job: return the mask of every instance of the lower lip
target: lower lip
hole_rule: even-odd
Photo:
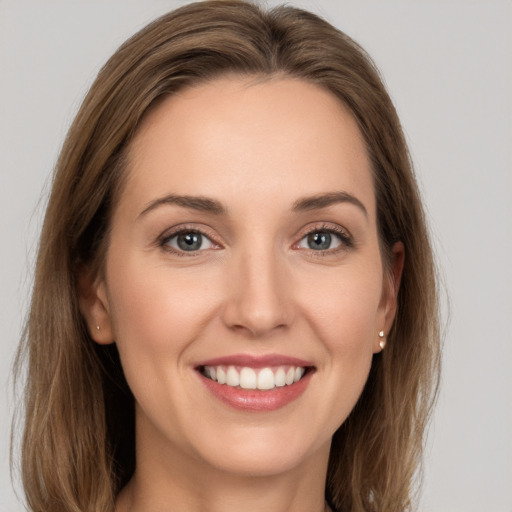
[[[199,374],[203,383],[213,395],[226,404],[234,408],[247,411],[271,411],[279,409],[287,405],[300,397],[304,392],[309,384],[310,378],[313,372],[309,371],[298,382],[282,387],[276,387],[270,390],[251,390],[234,387],[219,383]]]

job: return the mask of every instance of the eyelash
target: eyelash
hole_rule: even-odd
[[[317,250],[309,249],[308,251],[312,257],[325,257],[334,255],[340,252],[354,248],[354,242],[353,238],[348,231],[336,225],[325,223],[318,225],[316,225],[302,233],[298,242],[293,245],[296,247],[307,237],[315,233],[321,233],[334,234],[338,239],[341,244],[337,247],[331,249],[321,250]]]
[[[307,237],[315,233],[321,233],[334,234],[340,242],[339,246],[332,249],[321,250],[307,249],[314,257],[323,257],[335,254],[342,251],[354,248],[354,242],[352,236],[344,229],[338,226],[324,223],[324,224],[314,226],[301,234],[299,241],[292,245],[294,248],[299,249],[299,244]],[[181,226],[181,227],[169,233],[164,234],[157,240],[157,245],[165,251],[181,257],[193,257],[199,255],[207,249],[197,250],[188,252],[176,249],[168,245],[171,240],[180,235],[196,233],[207,239],[215,246],[219,247],[222,245],[215,241],[215,237],[208,233],[203,229],[199,229],[194,226]]]
[[[215,246],[220,247],[219,243],[215,241],[215,237],[211,234],[207,233],[205,229],[200,229],[195,226],[188,226],[184,225],[170,232],[166,232],[158,239],[157,244],[163,250],[179,257],[192,257],[200,255],[205,250],[187,251],[178,250],[168,245],[171,240],[180,235],[193,233],[198,234],[210,241]]]

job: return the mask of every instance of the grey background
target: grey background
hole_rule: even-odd
[[[499,0],[413,1],[302,0],[294,3],[319,13],[360,42],[377,61],[402,119],[426,202],[452,314],[446,333],[442,390],[429,438],[424,489],[419,509],[424,512],[512,512],[512,177],[512,2]],[[0,512],[22,511],[10,482],[8,459],[10,419],[15,402],[9,383],[10,367],[29,299],[32,264],[51,171],[68,126],[97,70],[122,41],[153,18],[185,2],[149,0],[0,0],[0,325]]]

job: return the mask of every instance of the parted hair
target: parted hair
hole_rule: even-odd
[[[265,10],[250,1],[216,0],[189,4],[157,19],[125,42],[100,70],[69,131],[56,166],[39,245],[31,303],[17,358],[18,375],[24,375],[24,425],[21,455],[22,479],[29,509],[34,512],[112,512],[118,492],[132,476],[135,467],[134,400],[123,374],[115,344],[106,346],[94,344],[78,307],[77,276],[84,268],[101,269],[108,244],[110,218],[123,182],[127,149],[145,114],[163,99],[183,89],[229,74],[252,77],[286,76],[303,80],[328,90],[349,108],[364,138],[372,164],[380,243],[384,265],[389,264],[392,245],[399,240],[404,244],[406,256],[398,299],[397,314],[384,351],[374,356],[369,378],[357,405],[333,436],[326,486],[326,497],[339,512],[400,512],[413,509],[427,423],[436,396],[440,363],[437,279],[425,218],[407,147],[397,114],[373,62],[358,44],[324,20],[304,10],[286,6]]]

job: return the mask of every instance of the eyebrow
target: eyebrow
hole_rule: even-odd
[[[219,201],[207,197],[170,194],[152,201],[148,204],[146,206],[139,215],[139,217],[143,216],[155,209],[163,205],[174,205],[199,211],[211,213],[217,215],[222,215],[226,213],[226,210]]]
[[[199,211],[211,213],[217,215],[226,215],[226,208],[217,200],[203,196],[195,196],[170,194],[149,202],[139,215],[140,217],[163,205],[174,205]],[[361,201],[354,196],[348,193],[339,191],[315,195],[298,199],[293,205],[292,210],[296,212],[315,210],[326,208],[335,204],[344,203],[350,203],[357,207],[368,217],[367,210]]]
[[[339,191],[341,192],[333,192],[302,198],[296,201],[293,206],[293,211],[306,211],[326,208],[332,205],[340,203],[349,203],[354,205],[362,211],[367,218],[369,216],[366,208],[362,202],[357,198],[349,193]]]

